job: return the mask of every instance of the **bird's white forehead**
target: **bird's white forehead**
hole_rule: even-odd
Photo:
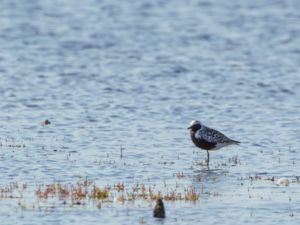
[[[201,124],[201,122],[196,120],[192,120],[190,124],[190,126],[196,125],[197,124]]]

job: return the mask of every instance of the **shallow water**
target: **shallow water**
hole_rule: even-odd
[[[103,1],[91,0],[78,2],[57,0],[31,1],[1,1],[0,15],[0,91],[1,95],[0,108],[0,153],[1,187],[16,182],[27,185],[26,191],[14,193],[13,198],[0,198],[0,219],[6,224],[80,224],[143,224],[193,224],[197,223],[214,224],[231,224],[237,221],[241,224],[296,224],[300,217],[300,191],[296,176],[299,176],[300,116],[300,25],[300,1],[217,1],[162,1]],[[58,199],[41,200],[35,194],[36,186],[55,182],[74,183],[88,178],[100,186],[111,185],[122,182],[129,188],[137,183],[154,186],[164,191],[168,189],[181,191],[188,186],[194,187],[201,196],[196,202],[186,201],[165,201],[167,217],[164,221],[152,218],[153,201],[138,200],[121,203],[116,201],[103,203],[100,210],[92,204],[73,206],[65,205]],[[205,151],[198,151],[191,142],[186,128],[192,119],[197,119],[243,143],[238,146],[233,146],[211,153],[210,171],[198,164],[207,157]],[[270,180],[273,176],[277,179],[286,176],[290,181],[289,186],[278,186]],[[39,123],[48,118],[52,123],[45,127]],[[122,160],[120,158],[120,146],[124,147]],[[184,173],[183,178],[175,175],[180,172]]]

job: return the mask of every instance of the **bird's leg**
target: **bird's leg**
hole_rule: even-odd
[[[209,151],[207,149],[207,164],[209,167]]]

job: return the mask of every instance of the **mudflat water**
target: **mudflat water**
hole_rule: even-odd
[[[166,1],[162,0],[146,1],[89,0],[85,1],[57,0],[29,1],[0,0],[0,142],[0,224],[220,224],[298,224],[300,219],[300,155],[300,2],[295,0],[230,1],[210,0]],[[62,199],[54,194],[46,198],[40,198],[37,190],[50,184],[72,185],[87,180],[100,187],[124,184],[123,192],[129,194],[136,185],[151,186],[164,195],[171,192],[184,194],[188,188],[197,192],[198,200],[164,200],[167,218],[162,220],[153,218],[151,213],[156,201],[140,198],[122,201],[110,194],[108,200],[99,201],[96,206],[88,197],[75,204],[68,199]],[[243,143],[238,146],[231,146],[212,153],[210,171],[202,164],[207,152],[196,149],[190,140],[187,127],[194,118]],[[276,184],[279,178],[287,178],[289,185]],[[46,119],[50,121],[49,125],[40,124]]]

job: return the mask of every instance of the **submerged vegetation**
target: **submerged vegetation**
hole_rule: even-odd
[[[36,202],[29,205],[34,209],[45,207],[48,211],[50,205],[56,202],[56,207],[63,205],[71,207],[78,205],[88,206],[89,204],[99,209],[106,203],[118,203],[123,204],[127,201],[133,202],[137,200],[148,201],[155,201],[158,199],[162,199],[165,201],[181,201],[196,202],[200,200],[200,196],[211,197],[217,197],[221,196],[221,193],[212,191],[204,191],[203,184],[199,190],[193,186],[179,187],[176,185],[172,187],[166,184],[159,188],[155,185],[148,185],[140,183],[130,184],[125,184],[121,182],[111,185],[106,185],[102,187],[98,186],[95,181],[90,180],[86,178],[87,179],[72,183],[63,183],[55,181],[48,184],[36,184],[33,186],[28,185],[28,183],[14,182],[0,186],[0,199],[14,199],[18,200],[18,204],[23,210],[28,209],[27,201]],[[242,186],[246,182],[251,186],[255,182],[259,182],[263,181],[271,184],[278,185],[278,180],[283,179],[272,176],[253,175],[240,179]],[[177,180],[187,178],[191,178],[191,175],[180,172],[174,175]],[[300,183],[299,177],[287,178],[292,183]],[[201,182],[201,177],[198,175],[193,179],[197,182]],[[28,197],[30,196],[34,197],[31,199]]]
[[[126,185],[122,182],[112,185],[106,185],[103,187],[98,186],[95,182],[87,179],[73,183],[64,184],[56,181],[48,184],[36,184],[35,186],[28,188],[28,183],[23,183],[13,182],[0,187],[0,199],[20,199],[18,204],[22,209],[26,209],[26,205],[24,201],[28,201],[28,196],[34,196],[35,202],[38,202],[39,208],[42,205],[46,205],[55,202],[72,207],[76,205],[87,205],[91,203],[98,208],[101,208],[102,203],[118,203],[122,204],[127,201],[134,201],[138,200],[147,201],[155,201],[161,198],[167,201],[190,201],[194,202],[200,199],[200,194],[194,187],[190,186],[179,190],[179,188],[172,189],[168,186],[164,186],[163,188],[158,188],[154,185],[147,185],[138,183],[131,185]],[[24,200],[22,204],[20,200]],[[34,206],[31,208],[38,208]]]

